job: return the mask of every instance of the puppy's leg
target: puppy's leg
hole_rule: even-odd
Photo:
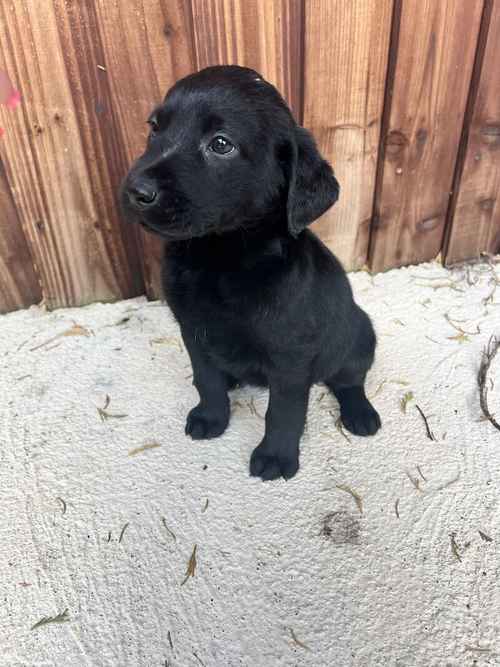
[[[229,376],[214,366],[194,338],[189,333],[182,331],[183,339],[190,357],[193,371],[193,383],[199,393],[200,401],[198,405],[190,411],[187,418],[185,432],[194,439],[205,439],[218,437],[224,432],[229,422],[230,408],[228,393],[231,384]]]
[[[289,479],[295,475],[299,467],[299,444],[304,428],[307,410],[309,391],[309,385],[300,385],[284,387],[281,383],[270,381],[269,403],[266,415],[266,424],[265,435],[262,441],[252,454],[250,464],[250,475],[258,476],[265,480],[270,480],[282,477]]]
[[[345,366],[341,371],[325,381],[325,383],[335,395],[340,405],[341,417],[342,422],[347,429],[356,435],[365,436],[372,435],[377,432],[381,425],[380,417],[367,398],[364,389],[364,383],[367,371],[371,364],[371,360],[356,360]]]

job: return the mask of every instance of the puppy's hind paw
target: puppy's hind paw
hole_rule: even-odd
[[[218,412],[209,410],[198,405],[191,410],[187,418],[185,429],[185,433],[195,440],[216,438],[223,434],[227,427],[229,420],[229,416],[224,411]]]
[[[363,436],[373,435],[378,431],[381,426],[381,420],[379,414],[366,399],[357,409],[353,409],[341,411],[341,419],[344,426],[352,433],[356,435]]]

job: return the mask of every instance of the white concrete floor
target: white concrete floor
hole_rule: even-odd
[[[312,395],[299,473],[294,480],[263,483],[248,476],[248,460],[263,431],[266,391],[244,389],[234,393],[232,423],[219,440],[195,443],[183,435],[185,414],[196,400],[187,356],[167,307],[139,300],[46,313],[37,308],[0,317],[0,591],[0,666],[21,666],[274,667],[406,667],[500,665],[500,432],[481,418],[476,377],[482,353],[492,335],[500,335],[500,288],[495,292],[495,269],[486,264],[449,272],[431,263],[371,277],[363,272],[351,276],[357,300],[373,317],[379,336],[378,354],[367,388],[383,419],[383,428],[374,438],[347,437],[336,429],[337,403],[319,386]],[[489,399],[492,412],[499,407],[500,387],[494,385],[500,364],[492,364]],[[31,626],[67,610],[68,622]],[[182,586],[195,544],[197,568]],[[436,440],[429,440],[417,403],[426,415]],[[400,400],[411,391],[405,414]]]

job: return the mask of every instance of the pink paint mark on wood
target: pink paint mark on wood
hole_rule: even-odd
[[[0,69],[0,104],[5,104],[6,107],[10,109],[14,109],[21,103],[21,93],[15,88],[6,72]],[[4,135],[5,131],[4,129],[0,127],[0,139]]]

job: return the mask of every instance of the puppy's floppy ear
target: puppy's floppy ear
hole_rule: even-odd
[[[294,136],[288,151],[288,167],[287,171],[288,179],[287,214],[288,228],[291,235],[295,237],[305,228],[332,206],[337,201],[340,188],[329,163],[323,159],[318,150],[313,137],[309,132],[297,125],[294,129]]]

